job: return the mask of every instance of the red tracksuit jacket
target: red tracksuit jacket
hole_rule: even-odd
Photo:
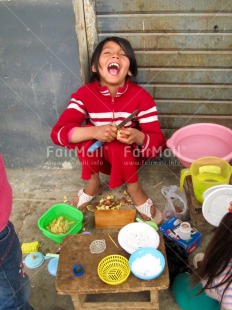
[[[51,133],[51,137],[54,143],[69,148],[76,148],[78,156],[82,164],[82,178],[88,180],[92,173],[96,173],[101,172],[110,174],[110,181],[109,185],[111,188],[122,185],[125,182],[137,182],[137,170],[144,160],[150,158],[154,158],[161,153],[165,146],[165,140],[164,135],[160,128],[157,109],[154,100],[147,91],[138,85],[128,80],[124,86],[119,88],[116,95],[112,97],[107,87],[101,87],[97,81],[85,85],[78,89],[77,92],[71,95],[71,99],[66,108],[53,128]],[[145,135],[143,146],[139,147],[135,145],[130,146],[123,144],[116,140],[109,143],[104,143],[100,150],[88,155],[87,148],[95,141],[86,141],[79,143],[70,143],[68,134],[72,128],[83,126],[85,120],[87,126],[97,126],[107,124],[114,122],[117,125],[136,110],[139,109],[135,119],[125,125],[124,127],[134,127],[142,131]]]

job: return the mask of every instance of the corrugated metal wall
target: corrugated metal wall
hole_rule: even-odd
[[[169,137],[176,129],[189,124],[199,122],[213,122],[232,128],[232,1],[224,0],[142,0],[76,0],[74,5],[76,14],[77,30],[82,68],[82,75],[84,83],[88,78],[88,60],[97,42],[108,36],[114,35],[126,37],[131,43],[135,50],[139,67],[138,83],[147,89],[154,98],[158,107],[161,126]]]

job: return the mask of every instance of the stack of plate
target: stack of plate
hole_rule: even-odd
[[[219,226],[220,222],[223,217],[228,211],[230,205],[232,201],[232,185],[218,185],[220,186],[215,186],[210,188],[205,191],[203,195],[204,201],[202,207],[202,211],[203,215],[207,222],[214,226]]]

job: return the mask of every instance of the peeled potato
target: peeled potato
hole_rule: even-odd
[[[128,135],[122,133],[121,129],[118,129],[117,132],[117,138],[126,138],[124,139],[128,138]],[[123,129],[123,128],[122,127],[122,129]]]
[[[121,136],[121,130],[119,128],[117,131],[117,138],[120,138]]]
[[[64,234],[68,232],[69,230],[69,224],[70,224],[67,219],[66,219],[62,216],[60,216],[56,218],[46,227],[48,231],[49,231],[55,234]]]

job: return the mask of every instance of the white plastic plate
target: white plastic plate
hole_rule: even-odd
[[[232,188],[220,188],[213,191],[207,195],[203,203],[202,208],[203,215],[207,222],[214,226],[218,226],[222,218],[228,211],[230,204],[232,201]]]
[[[119,232],[118,237],[118,241],[120,245],[124,250],[130,254],[131,254],[138,249],[146,247],[149,247],[157,249],[158,245],[159,247],[160,239],[159,234],[155,231],[153,227],[150,226],[145,223],[140,223],[134,222],[136,223],[131,223],[123,227]]]
[[[230,188],[232,189],[232,185],[229,185],[225,184],[223,185],[219,185],[211,187],[204,191],[203,196],[204,201],[208,195],[215,190],[223,188],[227,188],[231,189]]]

